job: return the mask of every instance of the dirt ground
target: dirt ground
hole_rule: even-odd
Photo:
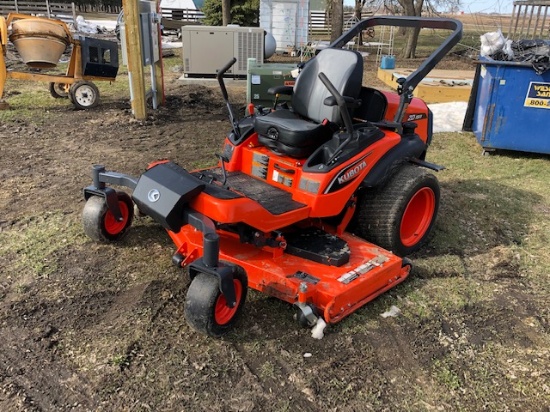
[[[183,318],[183,302],[189,283],[186,273],[171,265],[172,244],[163,230],[147,218],[137,219],[131,232],[117,245],[98,245],[85,237],[79,220],[84,203],[81,189],[90,183],[91,165],[101,163],[111,170],[137,175],[154,159],[169,158],[190,169],[212,164],[229,124],[218,88],[183,84],[176,80],[178,73],[167,73],[167,104],[143,122],[133,121],[127,97],[106,97],[96,109],[76,112],[70,104],[36,108],[33,117],[4,121],[0,126],[0,411],[215,411],[516,410],[548,410],[548,347],[541,349],[548,336],[548,312],[541,314],[528,289],[515,280],[517,269],[506,255],[492,262],[509,282],[503,286],[499,279],[489,277],[491,287],[499,288],[498,299],[463,306],[455,315],[431,307],[426,315],[381,319],[380,315],[393,304],[403,305],[412,292],[458,274],[444,272],[407,283],[328,330],[325,339],[316,341],[292,319],[293,310],[287,304],[251,291],[242,320],[236,330],[218,341],[193,332]],[[526,380],[534,381],[539,395],[533,396],[533,388],[518,389],[506,373],[517,364],[513,355],[504,358],[486,342],[497,342],[522,352],[521,360],[530,359],[532,368],[526,372],[518,366],[515,375],[535,374]],[[244,87],[231,89],[231,98],[244,103]],[[453,189],[446,186],[443,195],[453,196]],[[543,337],[527,323],[536,322]]]

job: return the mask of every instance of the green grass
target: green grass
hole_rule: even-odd
[[[458,390],[461,386],[460,378],[457,374],[447,362],[439,360],[435,360],[433,366],[435,376],[439,383],[443,385],[447,389],[453,391]]]
[[[546,245],[548,241],[548,219],[543,218],[547,215],[550,199],[547,178],[550,174],[550,164],[548,156],[504,151],[491,156],[481,156],[481,149],[471,134],[441,134],[435,136],[433,146],[428,156],[431,161],[447,166],[446,170],[439,174],[440,180],[447,193],[444,199],[445,225],[439,225],[438,235],[443,237],[440,242],[435,242],[436,246],[442,249],[449,247],[476,249],[500,243],[521,253],[527,248],[540,258],[538,265],[547,270],[550,268],[550,253]],[[522,264],[529,264],[529,259],[525,259]]]
[[[82,244],[85,240],[80,226],[62,212],[57,211],[44,213],[36,216],[31,216],[23,218],[15,225],[23,230],[14,229],[7,231],[0,232],[0,256],[12,256],[10,272],[22,277],[24,273],[30,273],[35,278],[42,277],[46,278],[57,270],[56,253],[70,246]],[[27,285],[21,284],[18,289],[23,290]]]

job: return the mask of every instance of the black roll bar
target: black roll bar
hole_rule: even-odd
[[[401,123],[403,114],[407,104],[412,100],[414,90],[418,85],[428,74],[450,51],[462,38],[462,23],[456,19],[444,18],[426,18],[411,16],[378,16],[362,20],[357,23],[349,30],[328,46],[331,48],[342,48],[350,41],[362,31],[368,28],[378,26],[388,26],[420,28],[443,29],[453,31],[434,52],[422,63],[418,69],[408,76],[399,89],[401,97],[399,106],[394,121]]]

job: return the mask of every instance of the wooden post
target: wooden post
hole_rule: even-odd
[[[545,6],[545,10],[544,15],[542,22],[541,29],[540,33],[542,37],[544,34],[544,30],[546,22],[548,11],[548,6]]]
[[[528,5],[525,5],[524,11],[522,19],[520,32],[520,36],[523,36],[524,34],[524,29],[527,16],[528,9]]]
[[[513,5],[512,17],[510,20],[510,25],[508,31],[508,37],[513,37],[512,30],[512,23],[513,25],[514,18],[516,15],[516,6],[515,1]]]
[[[0,29],[0,106],[2,103],[2,98],[5,84],[7,77],[7,71],[4,56],[4,45],[3,47],[1,36],[2,36],[2,32]],[[0,16],[0,20],[4,18]]]
[[[144,81],[144,76],[142,50],[142,43],[140,33],[140,29],[139,4],[138,0],[123,0],[124,19],[128,62],[128,72],[131,95],[131,104],[134,116],[137,120],[145,120],[147,115],[146,110],[146,97]]]
[[[529,35],[532,23],[533,16],[534,14],[535,7],[533,4],[531,7],[530,14],[528,22],[526,37],[530,36]]]
[[[72,12],[73,22],[75,30],[78,30],[78,26],[76,12],[75,4],[73,1],[71,4]]]
[[[537,14],[534,28],[533,33],[533,37],[535,37],[538,30],[539,23],[542,10],[542,6],[539,5],[537,8]]]
[[[158,38],[159,56],[159,60],[154,63],[155,69],[155,78],[152,80],[155,82],[156,96],[157,101],[159,105],[165,105],[164,77],[164,73],[162,51],[162,37],[160,23],[158,26]],[[161,17],[160,0],[157,1],[156,9],[160,20]]]

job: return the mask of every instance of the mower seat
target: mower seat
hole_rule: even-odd
[[[301,158],[309,156],[313,151],[330,138],[335,130],[334,125],[342,125],[342,120],[339,108],[335,106],[325,106],[324,99],[332,95],[318,77],[319,73],[323,72],[341,94],[353,98],[357,98],[361,90],[363,71],[363,58],[358,52],[350,50],[328,48],[323,50],[304,66],[296,81],[292,92],[291,103],[292,109],[278,109],[263,116],[256,117],[254,124],[260,143],[275,151],[292,157]]]

